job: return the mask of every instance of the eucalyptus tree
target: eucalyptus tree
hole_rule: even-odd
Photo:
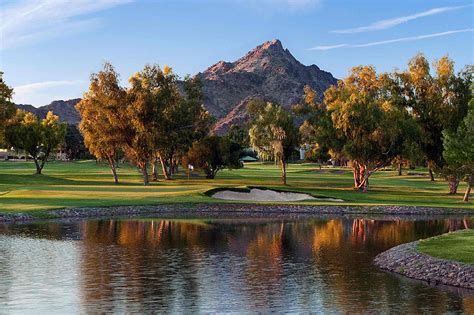
[[[467,112],[467,107],[470,97],[469,87],[472,80],[472,67],[467,69],[456,76],[454,72],[454,62],[445,56],[434,62],[434,75],[431,74],[428,60],[422,54],[418,54],[409,61],[407,70],[397,73],[401,89],[400,94],[406,106],[420,127],[422,132],[420,146],[429,168],[430,178],[434,181],[433,170],[444,166],[442,135],[443,130],[455,130]]]
[[[320,162],[330,157],[337,160],[341,160],[343,156],[342,148],[344,139],[341,133],[334,128],[331,117],[331,111],[327,109],[326,105],[318,100],[318,96],[314,90],[308,86],[304,86],[304,94],[300,102],[293,106],[292,110],[297,116],[305,118],[299,129],[301,144],[303,146],[309,147],[312,157]]]
[[[298,131],[294,123],[293,116],[281,106],[270,102],[266,102],[260,99],[252,100],[248,105],[248,112],[252,117],[249,131],[250,143],[251,147],[257,151],[260,157],[267,158],[273,158],[280,163],[281,171],[281,182],[285,185],[287,180],[286,169],[287,161],[291,153],[299,144],[299,138]]]
[[[464,201],[467,202],[473,185],[474,185],[474,99],[472,95],[469,104],[469,109],[467,114],[458,127],[456,131],[445,130],[443,133],[443,137],[444,141],[443,146],[444,147],[443,156],[449,166],[459,173],[461,178],[464,178],[467,183],[467,188],[464,195]],[[472,92],[474,95],[474,87],[472,87]]]
[[[114,183],[118,185],[117,162],[117,157],[124,145],[128,121],[125,115],[127,106],[126,90],[119,83],[119,75],[110,63],[105,63],[102,70],[91,75],[89,89],[84,95],[82,100],[75,106],[81,117],[79,128],[84,137],[84,143],[92,155],[99,159],[105,159],[108,163],[114,179]]]
[[[390,164],[394,158],[402,153],[407,138],[408,132],[416,127],[407,110],[395,104],[384,80],[384,76],[378,75],[373,67],[369,66],[353,67],[351,74],[335,86],[330,87],[325,93],[324,99],[328,110],[331,114],[331,119],[337,135],[342,144],[342,152],[351,160],[354,174],[354,188],[367,192],[369,177],[378,170]]]
[[[149,181],[148,170],[150,165],[154,160],[156,156],[156,140],[160,135],[160,121],[162,117],[161,113],[163,109],[175,96],[174,86],[171,82],[175,80],[174,75],[170,72],[165,72],[157,65],[146,65],[142,71],[131,76],[129,80],[130,86],[127,92],[128,105],[126,112],[128,125],[127,126],[127,135],[124,147],[126,157],[142,171],[144,185],[148,185]]]
[[[211,121],[210,116],[203,106],[203,99],[201,82],[196,78],[185,77],[183,84],[183,91],[179,94],[175,79],[169,82],[170,86],[171,97],[165,99],[166,102],[161,106],[156,140],[156,151],[162,165],[163,174],[166,179],[171,179],[176,165],[178,165],[178,160],[185,155],[194,142],[202,138],[208,134]],[[168,75],[171,75],[171,70],[168,70]],[[169,169],[165,168],[168,163]]]
[[[32,157],[36,167],[36,174],[40,175],[50,155],[58,146],[64,142],[67,125],[59,121],[59,117],[48,111],[46,118],[41,120],[35,115],[31,113],[26,113],[22,111],[17,111],[17,115],[9,126],[6,132],[6,142],[11,146],[17,149],[25,151],[28,155]]]

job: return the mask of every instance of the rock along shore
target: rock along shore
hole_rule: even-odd
[[[127,216],[144,216],[189,217],[221,217],[232,216],[249,218],[254,217],[287,218],[320,215],[325,216],[363,215],[365,217],[381,217],[394,219],[404,217],[440,216],[451,215],[474,215],[473,211],[468,209],[440,208],[405,206],[335,206],[280,204],[234,204],[226,203],[216,204],[173,204],[130,206],[77,208],[70,208],[42,211],[40,217],[25,213],[0,213],[0,222],[31,221],[40,219],[85,218],[93,218]]]
[[[426,281],[435,285],[446,285],[474,290],[474,265],[466,264],[458,262],[436,258],[422,253],[417,250],[418,241],[400,245],[392,248],[376,256],[374,261],[375,265],[384,270],[400,274],[413,279]]]

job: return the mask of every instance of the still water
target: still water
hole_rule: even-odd
[[[435,287],[380,271],[371,263],[375,255],[395,245],[467,227],[474,227],[474,220],[464,218],[390,221],[341,218],[309,218],[297,220],[270,220],[266,219],[238,220],[185,220],[149,219],[93,220],[28,224],[0,225],[0,313],[51,313],[144,312],[152,310],[163,312],[264,312],[368,313],[428,313],[457,312],[474,313],[474,294],[465,291]]]

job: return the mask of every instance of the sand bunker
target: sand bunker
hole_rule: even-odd
[[[219,191],[212,195],[212,197],[220,199],[229,200],[261,201],[292,201],[315,200],[334,201],[339,202],[344,201],[340,199],[328,198],[317,198],[312,196],[308,194],[301,193],[285,192],[281,192],[270,190],[252,188],[249,192],[244,192],[228,190]]]

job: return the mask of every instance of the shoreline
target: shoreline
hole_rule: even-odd
[[[377,255],[374,260],[374,264],[381,269],[387,271],[401,275],[408,278],[427,282],[434,285],[444,285],[466,289],[474,290],[474,265],[433,257],[423,253],[417,250],[418,241],[408,243],[399,245]]]
[[[408,218],[428,216],[474,215],[472,210],[460,208],[442,208],[410,206],[359,206],[313,205],[275,204],[241,203],[213,203],[211,204],[171,204],[128,206],[66,208],[38,211],[37,216],[27,213],[0,213],[0,223],[21,222],[27,222],[54,219],[68,219],[72,218],[85,219],[112,217],[156,215],[180,218],[185,217],[220,217],[225,218],[229,216],[245,217],[250,218],[255,217],[284,218],[316,216],[347,216],[356,215],[367,217],[373,216],[387,218]]]

